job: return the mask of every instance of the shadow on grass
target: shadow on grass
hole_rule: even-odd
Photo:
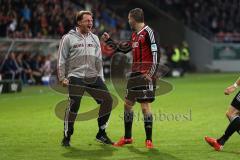
[[[97,148],[91,150],[90,148],[81,149],[73,147],[66,148],[66,150],[67,152],[62,154],[63,157],[71,159],[76,159],[95,160],[115,159],[118,160],[129,160],[127,159],[138,160],[180,160],[180,159],[169,154],[161,152],[160,153],[158,149],[150,149],[148,150],[144,148],[145,149],[139,149],[132,146],[125,147],[131,152],[137,156],[129,155],[129,156],[129,158],[117,158],[117,159],[113,157],[113,153],[121,148],[116,148],[112,146],[106,145],[99,145],[100,147],[99,149],[95,149]],[[128,156],[128,155],[123,155],[124,157]]]
[[[102,145],[104,144],[100,145],[99,144],[100,148],[99,149],[95,149],[97,148],[91,150],[90,148],[81,149],[73,147],[66,148],[66,149],[68,152],[62,154],[63,156],[64,157],[72,159],[78,159],[95,160],[101,160],[113,156],[113,152],[117,150],[117,149],[112,146],[108,145]]]
[[[169,154],[161,152],[157,149],[155,149],[155,148],[144,151],[140,150],[139,149],[132,146],[128,146],[129,151],[138,155],[140,156],[138,157],[133,157],[139,160],[153,159],[154,160],[180,160],[180,159]],[[131,159],[133,159],[132,157]]]

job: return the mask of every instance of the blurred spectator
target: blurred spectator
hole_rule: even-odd
[[[33,77],[35,81],[35,84],[42,84],[42,80],[41,79],[43,75],[43,72],[42,67],[43,63],[41,55],[35,55],[30,61],[30,65],[32,72]]]
[[[31,18],[31,11],[26,3],[25,5],[24,3],[24,7],[25,8],[21,9],[21,15],[24,19],[24,21],[26,21],[30,22]]]
[[[24,85],[25,84],[33,84],[34,82],[33,76],[32,73],[32,69],[30,67],[28,59],[28,54],[20,53],[19,53],[17,57],[17,62],[19,66],[20,67],[22,68],[21,79]]]
[[[43,80],[42,82],[43,77],[47,77],[49,80],[49,78],[53,71],[52,63],[50,54],[46,56],[35,54],[35,56],[31,57],[32,53],[33,55],[35,53],[21,52],[17,53],[11,52],[8,57],[4,62],[3,67],[0,73],[3,79],[14,80],[20,80],[25,84],[43,84]]]
[[[23,55],[20,53],[16,55],[16,62],[19,69],[20,71],[21,69],[20,75],[20,79],[23,79],[24,74],[23,65],[22,59]]]
[[[173,48],[172,52],[173,52],[172,56],[171,57],[172,67],[175,68],[180,68],[181,66],[181,53],[180,49],[176,44]]]
[[[11,52],[8,57],[3,63],[4,63],[3,66],[2,71],[3,75],[3,79],[8,79],[10,80],[19,79],[21,75],[22,70],[18,65],[16,61],[16,56],[14,52]]]
[[[190,64],[190,53],[187,42],[183,41],[182,44],[178,45],[174,45],[173,47],[169,46],[165,47],[164,53],[166,57],[166,61],[164,64],[169,67],[170,71],[167,76],[173,76],[175,77],[184,76],[185,73],[193,70]]]
[[[42,61],[43,63],[42,67],[42,71],[44,76],[50,76],[50,75],[52,72],[51,64],[50,55],[48,55],[44,57]]]
[[[190,53],[187,42],[183,41],[180,47],[181,59],[181,66],[183,69],[183,71],[184,73],[189,71],[190,69],[190,62],[189,64],[190,58]]]
[[[17,17],[16,12],[13,11],[10,16],[10,20],[11,18],[10,22],[11,21],[8,26],[7,29],[7,35],[10,36],[14,33],[17,27]]]

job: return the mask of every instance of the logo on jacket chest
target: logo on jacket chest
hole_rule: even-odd
[[[74,43],[73,48],[77,48],[84,47],[84,44],[80,43],[79,44],[75,44]]]
[[[73,48],[81,48],[85,47],[85,45],[82,43],[78,43],[80,44],[75,44],[74,43]],[[94,44],[86,44],[86,48],[87,47],[94,47]]]

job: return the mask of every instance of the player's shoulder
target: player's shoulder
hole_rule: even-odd
[[[69,38],[76,35],[77,32],[76,29],[73,28],[68,31],[70,32],[68,32],[62,36],[62,40],[64,38]]]
[[[65,34],[62,36],[60,41],[64,43],[68,43],[69,41],[69,34],[67,34],[69,33]]]
[[[147,26],[146,25],[144,32],[145,30],[145,37],[149,38],[151,41],[155,41],[156,37],[158,40],[158,35],[156,33],[151,27]]]
[[[148,33],[153,33],[154,31],[151,27],[147,25],[144,29],[145,32]]]
[[[61,40],[65,40],[69,38],[70,34],[68,33],[64,34],[61,38]]]

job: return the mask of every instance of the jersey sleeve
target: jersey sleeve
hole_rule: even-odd
[[[149,44],[151,51],[153,59],[152,61],[152,65],[150,69],[147,74],[148,76],[152,77],[156,74],[157,70],[158,66],[159,68],[160,56],[160,51],[159,47],[160,45],[156,35],[152,30],[153,29],[148,28],[146,29],[147,31],[147,39],[148,39],[147,41]]]
[[[131,40],[119,42],[116,42],[110,38],[106,41],[106,44],[110,47],[114,49],[114,52],[121,52],[125,54],[131,51],[132,49],[132,45]]]
[[[58,77],[59,81],[62,81],[65,77],[66,79],[66,73],[67,75],[66,70],[67,70],[66,67],[68,62],[67,61],[68,56],[69,52],[69,40],[67,35],[65,35],[61,40],[58,51],[58,61],[57,65],[58,71]]]

